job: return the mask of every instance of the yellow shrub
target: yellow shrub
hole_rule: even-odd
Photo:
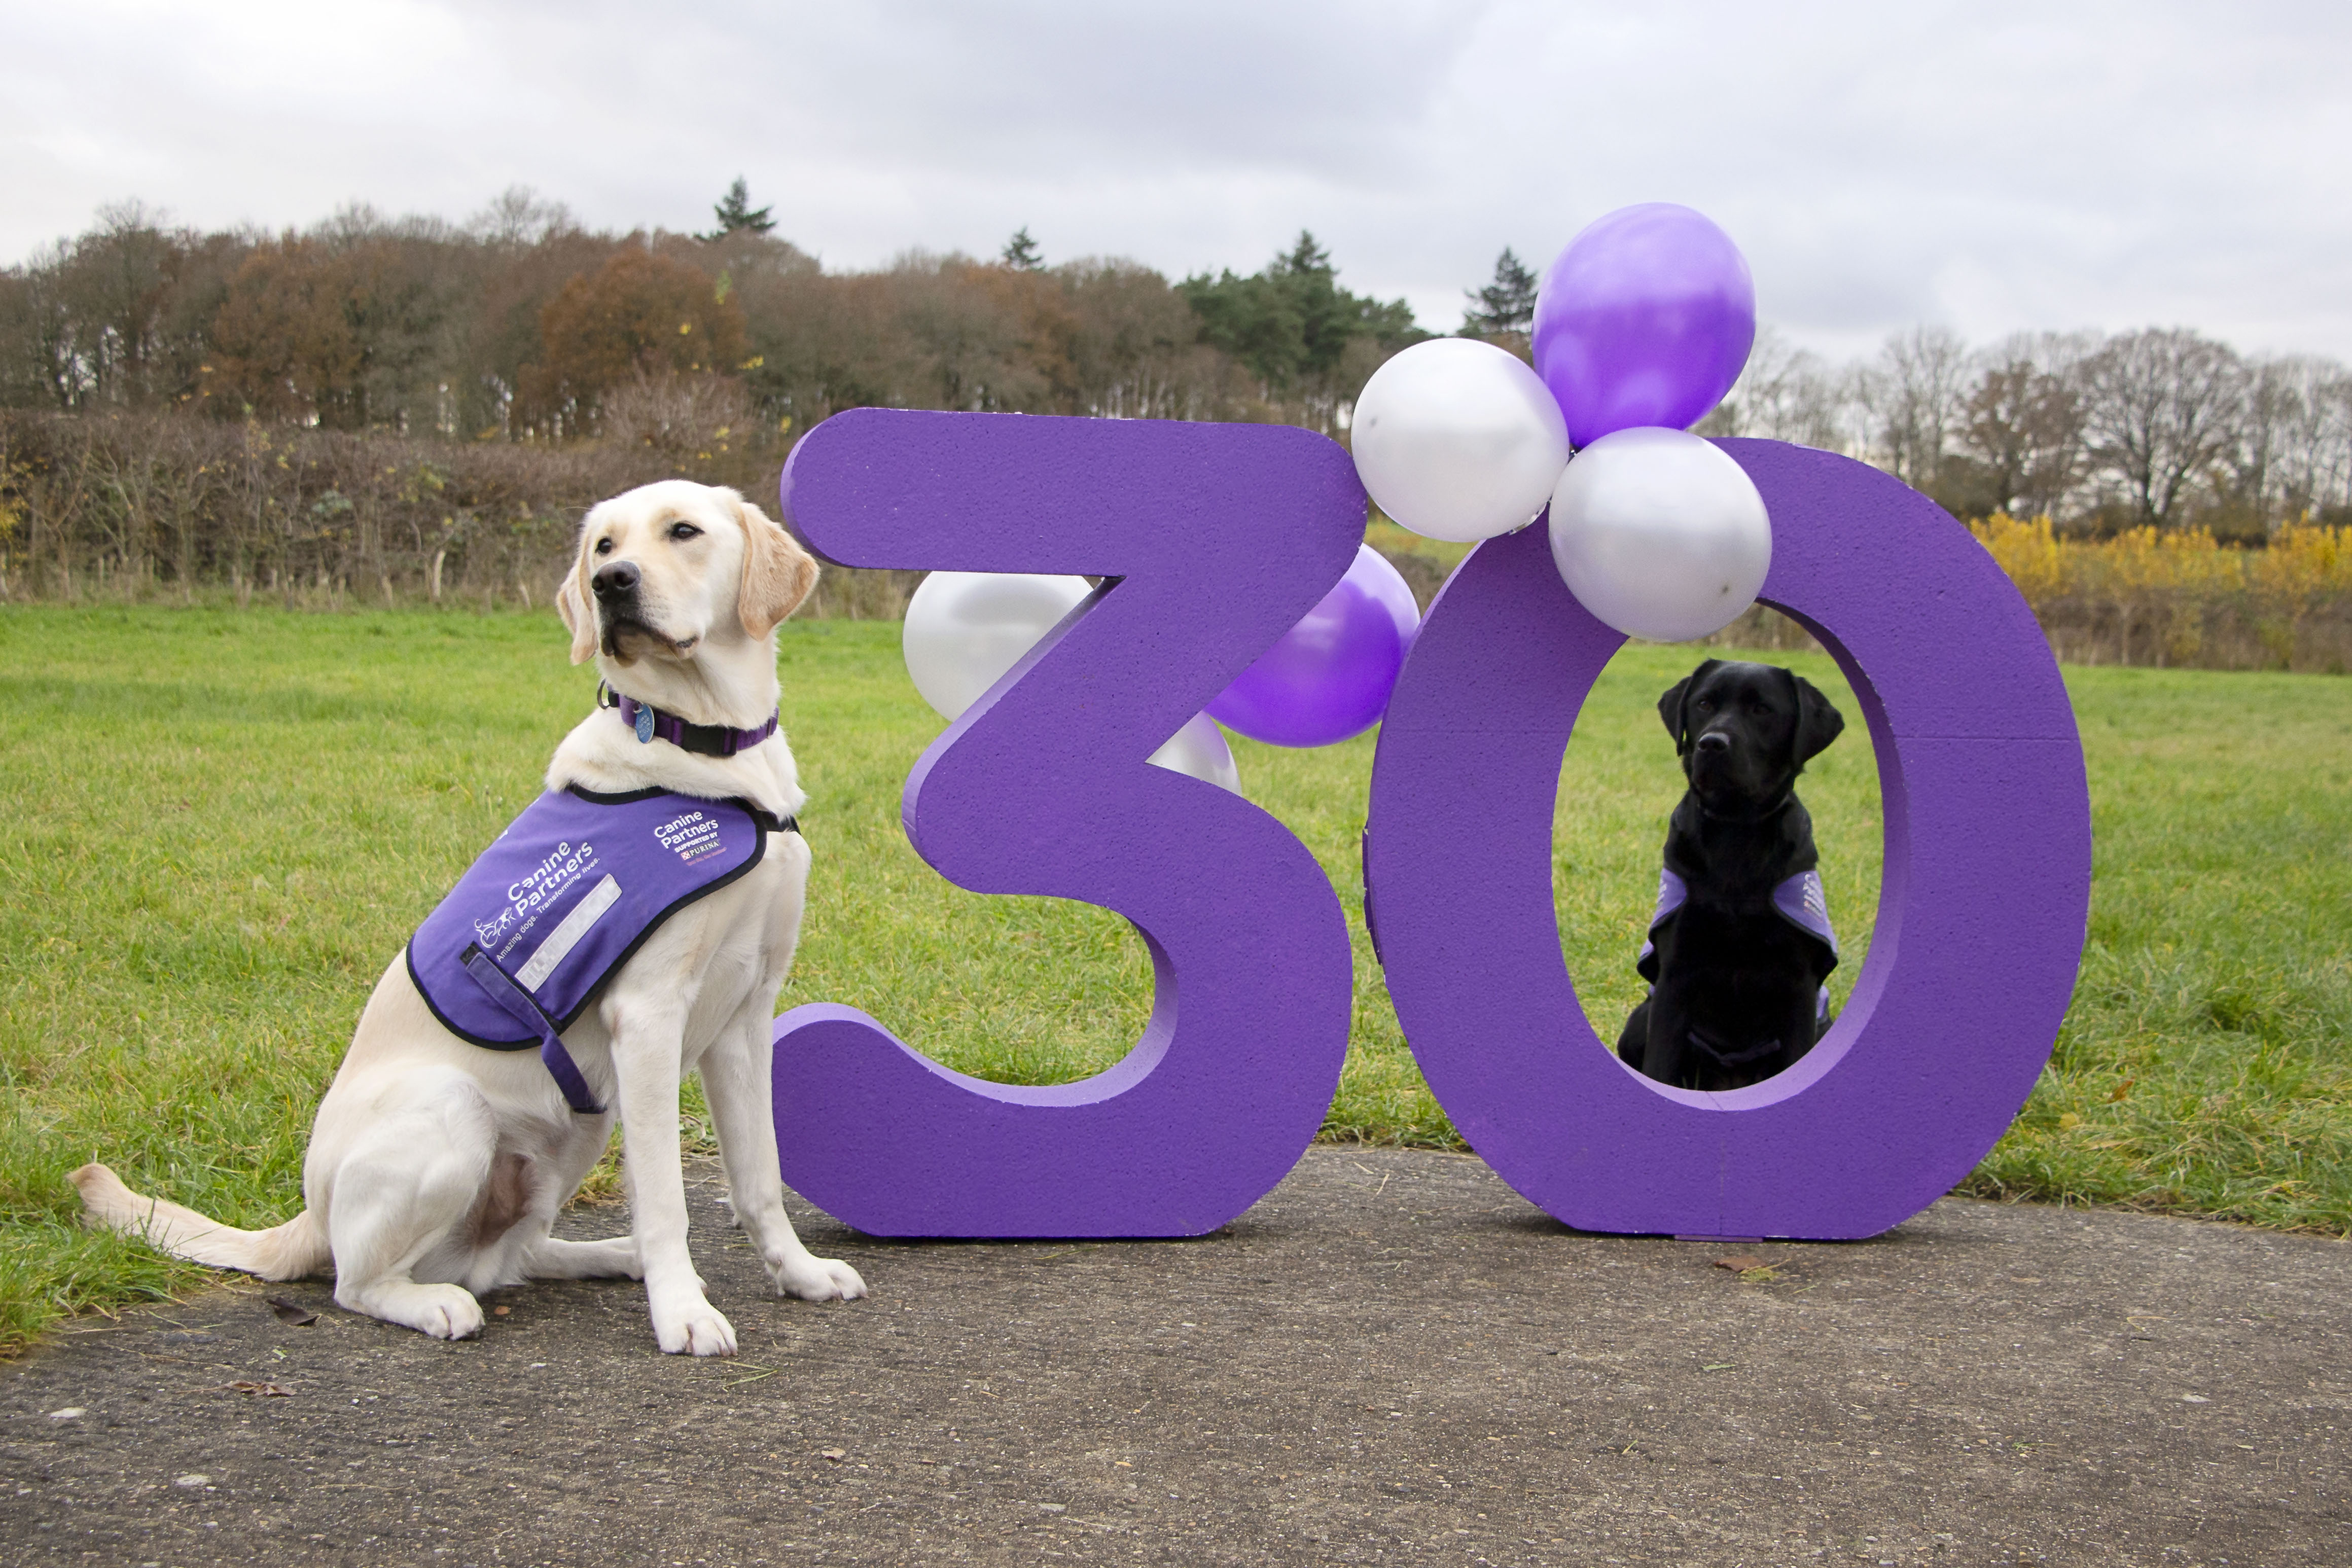
[[[2352,605],[2352,528],[2296,524],[2282,528],[2262,550],[2224,546],[2206,529],[2161,531],[2145,526],[2097,542],[2059,538],[2047,516],[2025,520],[1998,513],[1969,526],[2067,657],[2129,662],[2339,668],[2346,609]]]
[[[1999,511],[1982,521],[1971,524],[1970,528],[2032,605],[2065,591],[2067,564],[2064,547],[2056,540],[2052,521],[2047,515],[2022,521]]]

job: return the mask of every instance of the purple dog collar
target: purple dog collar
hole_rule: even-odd
[[[641,744],[659,738],[693,753],[729,757],[760,744],[779,731],[780,712],[757,728],[743,729],[693,723],[599,684],[599,706],[614,709],[633,730]]]

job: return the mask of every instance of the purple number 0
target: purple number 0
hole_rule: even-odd
[[[1709,1096],[1662,1087],[1626,1069],[1591,1032],[1560,959],[1550,865],[1560,756],[1587,691],[1622,638],[1588,615],[1563,588],[1540,526],[1478,546],[1433,604],[1391,700],[1378,745],[1365,848],[1368,908],[1398,1016],[1432,1089],[1474,1149],[1522,1194],[1570,1226],[1608,1232],[1852,1238],[1887,1230],[1948,1191],[2001,1135],[2046,1060],[2071,994],[2085,932],[2090,876],[2090,814],[2080,744],[2058,669],[2027,607],[1983,550],[1935,503],[1862,463],[1774,441],[1723,441],[1764,494],[1776,538],[1764,598],[1805,624],[1835,655],[1861,700],[1879,758],[1885,847],[1880,910],[1869,958],[1838,1024],[1795,1068],[1753,1088]]]
[[[1315,859],[1278,822],[1244,800],[1145,760],[1339,581],[1360,542],[1365,502],[1345,452],[1302,429],[861,409],[836,416],[806,437],[783,474],[784,511],[820,552],[848,565],[1115,576],[932,744],[908,778],[901,813],[916,849],[949,879],[972,891],[1062,896],[1118,910],[1142,933],[1155,966],[1155,1009],[1139,1045],[1106,1073],[1065,1086],[1015,1088],[971,1078],[932,1062],[856,1009],[824,1004],[797,1006],[776,1022],[774,1095],[785,1177],[802,1194],[847,1223],[878,1236],[1190,1236],[1228,1223],[1280,1181],[1320,1127],[1344,1058],[1353,988],[1349,945],[1338,900]]]

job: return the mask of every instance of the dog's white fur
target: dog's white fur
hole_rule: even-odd
[[[862,1297],[866,1286],[852,1268],[808,1252],[785,1215],[772,1108],[770,1022],[796,943],[811,855],[798,834],[774,834],[755,870],[674,915],[628,961],[563,1039],[595,1093],[619,1114],[634,1235],[592,1243],[552,1239],[551,1223],[607,1145],[613,1116],[574,1114],[534,1052],[485,1050],[449,1033],[428,1010],[397,954],[376,986],[315,1121],[303,1173],[307,1207],[290,1222],[259,1232],[230,1228],[183,1206],[134,1194],[101,1163],[72,1173],[92,1219],[193,1260],[282,1280],[335,1265],[337,1300],[348,1309],[451,1340],[477,1333],[485,1321],[476,1293],[541,1278],[642,1277],[661,1350],[730,1355],[738,1345],[732,1325],[709,1304],[688,1256],[677,1116],[682,1075],[699,1070],[719,1135],[734,1211],[781,1293],[813,1300]],[[613,689],[696,722],[752,728],[778,706],[774,627],[814,586],[817,564],[777,525],[731,490],[667,480],[604,501],[585,518],[576,563],[557,596],[578,664],[593,657]],[[650,786],[710,798],[741,797],[785,817],[803,805],[794,761],[782,733],[730,759],[695,754],[661,741],[642,745],[614,711],[595,710],[555,751],[545,782],[618,793]],[[642,575],[634,618],[597,603],[591,578],[599,565],[634,562]]]

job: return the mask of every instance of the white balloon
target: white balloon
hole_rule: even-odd
[[[1217,723],[1204,713],[1196,715],[1166,744],[1149,759],[1151,763],[1218,785],[1234,795],[1243,795],[1236,763],[1223,734]]]
[[[1536,373],[1506,350],[1474,339],[1434,339],[1411,346],[1384,363],[1364,385],[1354,408],[1349,437],[1359,477],[1381,510],[1402,527],[1432,539],[1467,542],[1509,532],[1530,522],[1545,505],[1570,457],[1564,417],[1555,397]]]
[[[936,571],[926,577],[908,602],[902,631],[902,649],[910,676],[926,701],[950,721],[961,715],[1093,590],[1083,576]]]
[[[1662,642],[1691,640],[1718,631],[1750,607],[1766,580],[1771,559],[1771,531],[1763,499],[1742,468],[1710,442],[1685,432],[1659,427],[1634,427],[1602,436],[1578,452],[1560,478],[1550,506],[1549,538],[1556,564],[1571,593],[1597,619],[1627,635]]]
[[[927,575],[908,602],[902,631],[902,649],[910,676],[922,698],[950,721],[959,718],[1093,590],[1082,576],[937,571]],[[1204,713],[1191,720],[1149,761],[1240,795],[1238,766],[1220,728]]]

